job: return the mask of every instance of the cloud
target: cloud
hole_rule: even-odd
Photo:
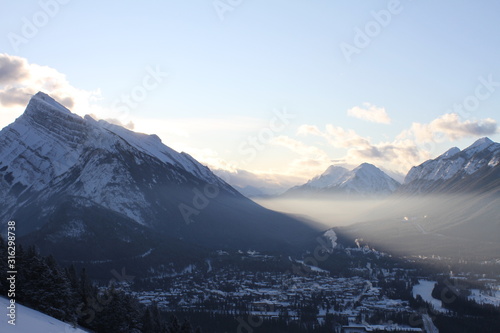
[[[33,94],[39,91],[44,91],[50,95],[66,107],[71,108],[75,106],[75,101],[73,97],[73,93],[77,93],[79,90],[71,86],[67,81],[65,76],[54,69],[45,66],[41,66],[34,64],[29,64],[27,60],[23,58],[6,54],[0,54],[0,102],[3,107],[25,106]]]
[[[107,110],[94,104],[94,102],[100,98],[100,90],[88,91],[76,88],[69,83],[65,75],[52,68],[30,63],[24,58],[3,53],[0,56],[0,112],[2,116],[0,118],[0,128],[7,125],[22,113],[32,95],[40,91],[42,91],[50,95],[60,103],[74,112],[82,116],[91,112],[102,114],[112,114]]]
[[[354,147],[361,148],[370,146],[369,139],[361,136],[351,129],[345,129],[339,126],[336,126],[328,123],[325,127],[326,131],[322,131],[315,126],[307,125],[302,125],[298,128],[297,135],[313,135],[318,136],[323,138],[332,146],[338,148],[352,148]]]
[[[329,157],[328,153],[314,145],[308,145],[302,142],[287,136],[281,135],[270,140],[270,144],[284,147],[295,153],[299,156],[291,161],[288,165],[288,170],[285,171],[289,174],[308,179],[313,174],[322,173],[326,168],[332,164],[331,160]]]
[[[456,113],[449,113],[441,116],[426,124],[418,123],[413,123],[410,128],[403,131],[391,141],[383,142],[374,142],[371,138],[361,136],[353,130],[331,124],[327,124],[323,130],[313,125],[301,125],[296,134],[303,136],[315,136],[323,138],[331,147],[344,150],[344,157],[334,159],[334,164],[354,165],[364,162],[372,163],[387,170],[403,173],[407,172],[409,168],[433,157],[437,143],[447,141],[454,141],[469,137],[478,137],[492,135],[499,132],[497,122],[490,118],[478,120],[462,120]],[[300,147],[300,143],[294,143],[294,147]],[[308,155],[303,154],[303,159]]]
[[[126,128],[130,130],[134,130],[135,126],[135,124],[131,121],[125,124],[120,120],[115,118],[106,118],[104,120],[112,124],[120,126]]]
[[[297,131],[298,136],[299,135],[313,135],[322,136],[323,134],[319,129],[317,126],[311,125],[300,125]]]
[[[498,126],[496,120],[489,118],[478,120],[462,120],[458,114],[454,113],[447,113],[427,124],[417,123],[413,123],[411,128],[401,133],[400,138],[412,138],[418,142],[422,143],[431,142],[442,142],[448,140],[453,141],[468,137],[475,137],[492,135],[498,132]]]
[[[18,57],[10,56],[6,54],[0,54],[0,84],[3,84],[11,82],[20,82],[29,78],[29,72],[27,69],[28,65],[26,60],[22,58]]]
[[[415,141],[410,139],[398,138],[391,142],[382,142],[374,143],[371,138],[361,136],[352,129],[347,129],[331,124],[327,124],[323,130],[311,125],[304,125],[300,126],[297,133],[304,136],[311,135],[323,138],[331,147],[344,150],[344,156],[335,160],[329,159],[330,164],[356,166],[364,162],[372,163],[387,170],[405,174],[411,167],[420,163],[424,160],[430,158],[431,154],[427,151],[418,147]],[[294,143],[294,147],[300,147],[299,143]],[[328,159],[328,155],[325,153],[324,160]]]
[[[402,141],[396,140],[392,142],[382,142],[375,144],[371,144],[365,148],[357,149],[350,149],[347,156],[363,161],[367,161],[377,163],[391,170],[407,170],[411,167],[420,163],[424,160],[430,158],[430,153],[425,151],[410,140],[404,140]]]
[[[23,88],[9,87],[11,88],[6,88],[0,91],[0,102],[3,106],[10,107],[19,105],[20,106],[26,105],[33,94],[31,90],[27,90]]]
[[[300,155],[306,155],[312,157],[316,160],[328,160],[328,156],[326,152],[315,146],[307,145],[297,140],[291,138],[287,136],[282,135],[274,138],[270,140],[270,144],[278,146],[286,147],[292,151],[297,153]]]
[[[365,148],[370,146],[370,140],[358,134],[352,129],[345,129],[341,127],[328,124],[326,127],[326,131],[325,135],[329,142],[334,146],[340,148]]]
[[[288,174],[281,174],[273,171],[269,172],[251,172],[240,169],[231,170],[213,169],[214,173],[223,179],[228,183],[239,188],[244,188],[248,186],[257,188],[268,194],[279,194],[293,186],[304,183],[304,178],[292,176]]]
[[[97,115],[93,114],[89,114],[87,115],[93,118],[93,119],[97,121],[99,120],[103,120],[111,124],[117,125],[128,129],[131,130],[132,130],[136,127],[135,126],[134,122],[131,121],[125,124],[120,119],[114,118],[110,118],[100,119]]]
[[[349,116],[371,122],[386,124],[390,124],[391,120],[386,111],[384,107],[378,107],[369,103],[363,103],[362,106],[356,106],[348,110],[347,113]]]

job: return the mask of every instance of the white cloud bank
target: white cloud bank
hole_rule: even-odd
[[[10,123],[23,112],[30,98],[40,90],[50,95],[63,105],[75,112],[82,115],[92,112],[97,113],[103,113],[103,109],[93,103],[100,99],[100,90],[88,91],[76,88],[70,84],[65,75],[52,68],[35,64],[31,64],[24,58],[5,54],[0,54],[0,128],[2,128]]]
[[[427,124],[417,123],[413,123],[410,129],[403,131],[399,137],[402,138],[410,138],[420,143],[433,142],[454,141],[469,137],[481,137],[496,134],[498,131],[498,126],[496,120],[489,118],[477,120],[462,120],[458,114],[454,113],[447,113],[434,120]]]
[[[376,106],[369,103],[363,103],[362,106],[356,106],[352,108],[347,111],[348,116],[354,117],[363,120],[376,123],[386,124],[390,124],[391,120],[385,109],[385,108]]]

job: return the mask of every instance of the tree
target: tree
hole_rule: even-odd
[[[162,320],[156,302],[146,308],[144,315],[142,319],[143,325],[143,330],[142,328],[143,333],[153,333],[166,332],[166,328]]]
[[[190,323],[185,319],[180,329],[180,333],[192,333],[192,328]]]
[[[172,316],[170,320],[170,323],[168,329],[168,333],[181,333],[181,328],[179,324],[178,320],[176,316]]]
[[[19,279],[19,295],[18,300],[26,305],[63,321],[76,322],[74,296],[71,289],[71,285],[65,274],[57,265],[53,257],[44,258],[38,255],[32,246],[22,257],[18,256],[18,261],[19,270],[23,272]]]
[[[126,333],[138,329],[140,325],[140,313],[138,304],[135,298],[122,292],[124,291],[116,290],[113,285],[111,288],[106,290],[99,295],[99,299],[103,299],[107,301],[102,303],[102,310],[95,312],[95,320],[91,322],[92,328],[99,332],[114,333]]]

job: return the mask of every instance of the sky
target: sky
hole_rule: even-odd
[[[492,0],[482,2],[445,0],[437,2],[418,0],[363,1],[297,0],[85,1],[68,0],[0,1],[0,128],[6,126],[22,113],[31,95],[42,90],[82,116],[87,114],[126,126],[135,131],[159,135],[165,144],[178,151],[185,151],[238,186],[286,187],[304,182],[335,164],[352,168],[364,162],[375,164],[401,180],[409,169],[456,146],[463,149],[485,135],[499,142],[500,76],[500,3]]]

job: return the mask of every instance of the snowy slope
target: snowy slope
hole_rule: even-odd
[[[345,168],[337,166],[332,165],[322,174],[313,178],[313,179],[309,180],[305,185],[315,188],[324,188],[338,184],[339,180],[347,173],[350,171]]]
[[[0,321],[0,332],[5,333],[29,333],[33,332],[42,333],[85,333],[90,331],[79,328],[73,328],[72,325],[65,323],[42,313],[19,304],[16,304],[16,317],[15,326],[8,324],[8,317],[4,315]],[[9,300],[3,297],[0,297],[0,307],[6,311],[6,309],[9,305]]]
[[[19,204],[18,197],[12,195],[13,191],[22,194],[35,191],[51,193],[49,189],[56,189],[55,183],[78,167],[82,169],[71,191],[73,196],[88,198],[111,210],[119,212],[142,224],[147,224],[148,216],[140,211],[151,206],[135,183],[132,174],[119,163],[103,163],[101,152],[111,156],[117,156],[126,153],[133,155],[137,163],[143,159],[143,155],[147,155],[164,163],[173,166],[171,178],[179,183],[186,182],[186,173],[205,182],[219,186],[232,193],[237,192],[186,153],[179,153],[164,145],[156,135],[147,135],[133,132],[121,127],[102,121],[98,122],[88,116],[83,119],[77,115],[73,114],[46,94],[39,92],[30,101],[24,114],[13,123],[0,132],[0,177],[0,201],[4,203],[3,209],[4,215],[0,214],[0,220],[9,219],[13,208]],[[82,166],[82,156],[89,158]],[[101,171],[99,175],[94,174],[97,167]]]
[[[221,180],[212,173],[207,167],[202,165],[185,153],[179,153],[164,145],[156,135],[149,135],[133,132],[119,126],[108,123],[103,120],[97,122],[89,116],[82,118],[77,115],[73,114],[46,94],[39,92],[31,99],[25,112],[20,118],[0,132],[0,136],[4,137],[8,133],[12,134],[9,139],[17,141],[18,145],[12,145],[12,142],[6,142],[4,146],[12,146],[15,150],[4,149],[0,151],[0,160],[5,165],[12,163],[20,155],[34,163],[35,170],[17,170],[21,181],[32,182],[32,171],[38,171],[46,174],[40,181],[44,183],[54,176],[58,176],[67,171],[77,162],[84,148],[101,149],[116,152],[116,146],[120,144],[127,144],[141,152],[182,169],[206,181],[223,184]],[[37,183],[37,187],[44,185]]]
[[[338,190],[352,194],[389,194],[393,192],[398,188],[400,184],[386,174],[381,170],[373,165],[368,163],[363,163],[342,177],[339,181],[339,183],[329,187],[329,189]]]
[[[96,122],[89,116],[85,116],[85,120],[113,133],[121,138],[133,147],[141,151],[166,163],[174,165],[183,169],[212,184],[223,184],[220,178],[214,175],[207,167],[202,165],[186,153],[183,152],[179,153],[165,145],[164,145],[159,137],[155,135],[148,135],[131,131],[123,127],[109,123],[103,120]]]
[[[292,244],[295,238],[302,238],[313,230],[299,221],[284,215],[267,210],[245,197],[186,153],[179,153],[163,144],[157,136],[132,132],[122,127],[91,118],[75,115],[44,93],[37,93],[30,101],[23,115],[0,132],[0,231],[5,228],[7,221],[16,219],[18,236],[28,243],[35,244],[47,253],[56,253],[64,260],[86,260],[101,261],[136,257],[154,246],[150,242],[159,242],[170,252],[175,244],[196,244],[201,247],[230,247],[245,248],[255,244],[264,248],[286,248],[285,244]],[[160,254],[154,251],[150,257],[160,260]],[[280,234],[274,230],[286,230]]]
[[[332,193],[344,195],[368,196],[375,195],[387,195],[393,193],[400,185],[398,182],[373,165],[368,163],[364,163],[350,171],[342,167],[335,166],[331,166],[322,174],[313,178],[303,185],[294,187],[285,193],[285,195],[299,195],[332,194]]]
[[[500,161],[500,144],[494,142],[488,138],[481,138],[462,151],[455,147],[449,150],[435,159],[427,161],[418,166],[413,167],[406,176],[401,190],[404,192],[412,192],[417,193],[433,191],[440,191],[460,188],[465,189],[471,186],[481,178],[490,176],[496,178],[493,174]]]

